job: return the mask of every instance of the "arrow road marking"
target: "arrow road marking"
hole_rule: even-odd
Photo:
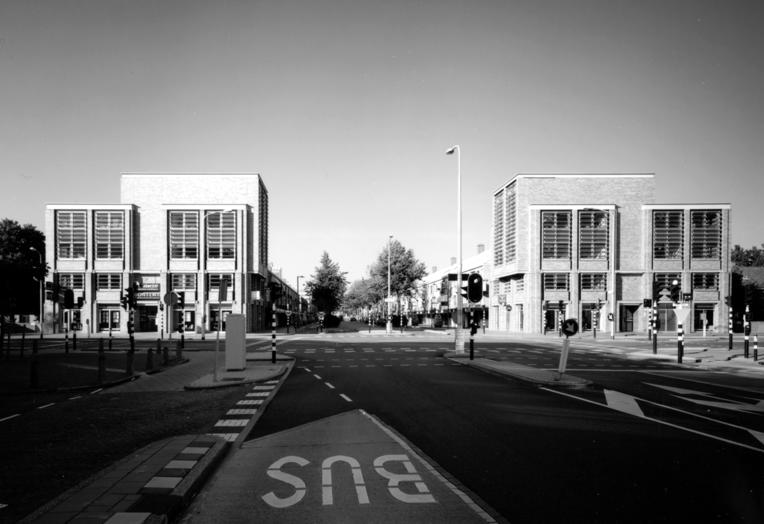
[[[608,406],[609,407],[618,411],[642,418],[646,418],[642,410],[637,403],[635,397],[615,391],[604,389],[605,398]]]

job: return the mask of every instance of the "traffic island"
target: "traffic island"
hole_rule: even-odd
[[[554,370],[548,369],[541,369],[505,361],[498,361],[482,358],[469,359],[468,353],[449,352],[443,356],[461,364],[473,367],[498,376],[507,377],[550,387],[581,388],[586,388],[594,385],[591,381],[565,373],[561,374]]]

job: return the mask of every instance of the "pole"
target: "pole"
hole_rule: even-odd
[[[271,353],[271,361],[274,365],[276,362],[276,332],[277,324],[276,309],[276,305],[274,301],[272,304],[272,330]]]
[[[754,347],[753,352],[753,357],[754,361],[758,361],[758,339],[757,335],[754,335],[753,340]]]
[[[391,242],[392,235],[390,235],[388,239],[388,269],[387,282],[388,286],[387,299],[387,314],[386,331],[388,335],[392,332],[391,305]]]
[[[657,305],[657,301],[653,299],[651,319],[652,323],[652,350],[653,354],[657,354],[658,336],[658,326]]]
[[[461,157],[460,148],[457,144],[451,151],[455,151],[457,159],[457,281],[456,312],[457,328],[455,339],[455,349],[457,353],[464,353],[463,314],[462,285],[463,258],[462,260],[462,202]]]
[[[744,319],[744,358],[749,358],[749,342],[750,324],[749,320],[750,312],[749,307],[750,306],[746,305]]]
[[[218,382],[218,356],[220,335],[221,315],[221,301],[219,297],[218,302],[217,328],[216,335],[216,343],[215,347],[213,377],[214,382]]]
[[[733,350],[733,309],[731,304],[728,311],[728,350]]]
[[[567,362],[569,351],[569,337],[566,335],[562,342],[562,350],[558,367],[558,375],[557,380],[560,380],[566,369]]]

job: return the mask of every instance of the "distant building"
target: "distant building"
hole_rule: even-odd
[[[258,174],[122,174],[120,204],[51,204],[46,207],[46,250],[51,280],[57,289],[73,290],[75,307],[68,310],[56,301],[46,301],[46,329],[59,331],[68,328],[86,332],[126,331],[128,318],[120,303],[125,288],[137,283],[136,331],[162,332],[175,331],[181,327],[188,332],[214,331],[228,313],[246,314],[248,331],[260,330],[270,326],[270,306],[268,302],[268,191]],[[172,291],[180,298],[180,304],[165,306],[165,296]],[[222,281],[227,284],[226,296],[220,294]]]
[[[599,329],[621,333],[647,332],[651,308],[645,306],[645,300],[652,300],[656,283],[661,287],[677,282],[690,315],[684,330],[701,330],[704,318],[708,326],[726,330],[727,310],[724,299],[730,288],[730,204],[657,204],[654,174],[576,175],[533,175],[519,174],[493,193],[493,265],[490,306],[490,328],[509,332],[538,333],[557,329],[560,318],[577,318],[583,330]],[[659,331],[675,331],[677,320],[672,301],[662,298],[658,303]]]

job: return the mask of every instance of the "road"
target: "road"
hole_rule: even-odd
[[[297,358],[295,367],[248,438],[253,444],[280,432],[354,410],[362,410],[391,428],[457,487],[485,506],[494,517],[512,522],[587,522],[764,521],[764,391],[749,379],[682,368],[656,360],[636,361],[584,347],[573,350],[569,362],[570,372],[594,381],[595,387],[572,390],[533,386],[521,381],[490,375],[443,356],[449,344],[417,338],[395,341],[355,337],[285,341],[278,349]],[[555,344],[479,342],[476,355],[555,369],[559,352]],[[348,511],[359,503],[350,498]],[[308,497],[303,505],[317,504]]]

